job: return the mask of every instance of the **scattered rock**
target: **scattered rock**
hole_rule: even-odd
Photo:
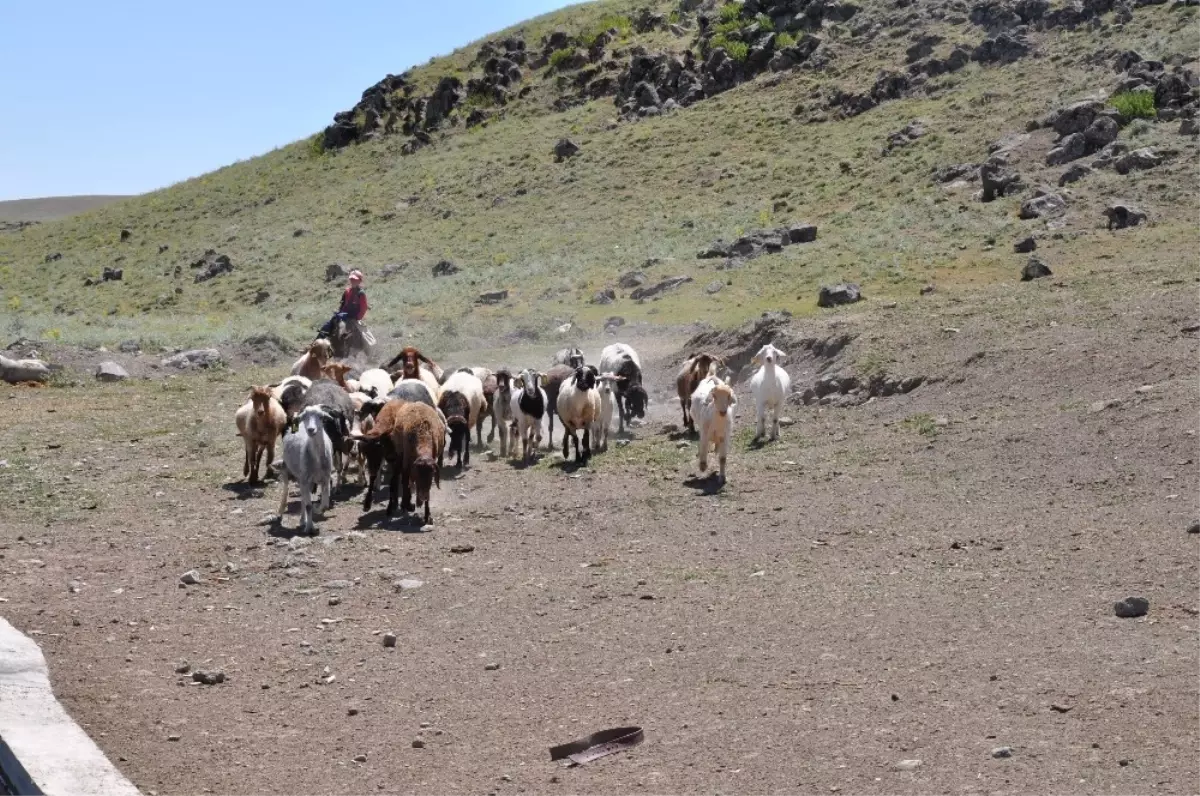
[[[116,363],[111,361],[106,361],[99,364],[95,373],[95,378],[100,381],[109,382],[121,381],[128,378],[129,374],[123,367]]]
[[[1120,174],[1125,175],[1131,171],[1151,169],[1160,165],[1164,162],[1164,157],[1152,148],[1143,148],[1124,154],[1114,162],[1114,169]]]
[[[216,366],[222,363],[222,357],[217,349],[195,349],[178,353],[162,360],[162,366],[179,369],[206,368]]]
[[[705,292],[710,295],[713,295],[721,291],[725,285],[719,280],[714,280],[705,287]]]
[[[474,545],[470,544],[457,544],[450,547],[450,552],[456,554],[472,553],[475,549]]]
[[[978,172],[979,164],[973,163],[961,163],[935,168],[932,172],[932,180],[936,183],[947,183],[962,179],[969,179]]]
[[[1040,278],[1052,276],[1052,272],[1046,263],[1036,256],[1032,256],[1023,268],[1021,275],[1021,281],[1029,281]]]
[[[1107,229],[1121,229],[1138,225],[1147,220],[1147,213],[1133,206],[1119,203],[1110,205],[1105,209],[1104,214],[1107,220]]]
[[[991,756],[996,759],[1002,759],[1011,758],[1013,754],[1013,751],[1011,747],[1003,746],[992,749]]]
[[[204,256],[192,263],[190,267],[198,270],[194,278],[194,283],[201,283],[233,271],[234,267],[229,257],[223,254],[219,254],[214,250],[210,249],[205,252]]]
[[[1200,534],[1200,520],[1196,520],[1188,525],[1187,529],[1187,533],[1192,534]]]
[[[178,734],[169,734],[166,739],[170,742],[177,742],[181,740],[181,736]]]
[[[449,276],[457,273],[461,270],[457,264],[449,260],[441,260],[432,267],[432,275],[435,277]]]
[[[982,63],[995,63],[1004,64],[1016,61],[1033,51],[1033,44],[1022,32],[1016,30],[1003,32],[994,37],[985,39],[971,52],[970,60]]]
[[[653,285],[648,285],[637,288],[629,295],[634,300],[650,298],[665,292],[676,288],[683,284],[694,281],[691,276],[681,275],[665,279]]]
[[[115,268],[107,266],[103,268],[101,279],[102,282],[117,281],[122,281],[123,277],[123,269]]]
[[[982,187],[981,201],[986,202],[1008,195],[1022,188],[1022,182],[1019,174],[1007,168],[1007,160],[1003,157],[993,157],[979,167],[979,175]]]
[[[353,762],[362,764],[367,762],[367,755],[363,754],[359,754],[353,758]]]
[[[401,264],[394,263],[384,264],[379,273],[380,278],[386,280],[407,267],[407,263]]]
[[[1066,713],[1071,711],[1074,706],[1052,703],[1050,707],[1053,712],[1060,713]]]
[[[485,671],[498,671],[502,666],[498,663],[489,663],[484,666]]]
[[[425,748],[425,741],[419,738],[415,738],[411,743],[411,747],[415,749],[421,749]]]
[[[1058,180],[1058,185],[1062,187],[1075,182],[1087,176],[1093,172],[1093,168],[1077,162],[1065,170]]]
[[[554,153],[556,162],[561,162],[565,159],[575,156],[580,151],[580,147],[568,138],[562,138],[556,144],[554,148]]]
[[[50,254],[45,255],[44,262],[48,264],[49,263],[59,261],[62,259],[62,254],[59,252],[55,252]]]
[[[344,279],[348,276],[351,269],[340,263],[333,263],[326,266],[325,281],[330,282],[339,281]]]
[[[397,637],[395,633],[391,632],[383,633],[382,640],[382,645],[386,648],[392,648],[396,647],[397,641]]]
[[[649,279],[646,274],[640,271],[631,271],[621,275],[618,281],[618,287],[625,289],[632,289],[640,287],[648,283]]]
[[[183,661],[175,667],[174,671],[178,674],[188,674],[191,669],[189,661]]]
[[[1127,598],[1114,604],[1114,612],[1117,617],[1122,618],[1135,618],[1143,616],[1147,614],[1150,606],[1149,600],[1141,597],[1127,597]]]
[[[496,291],[483,292],[476,298],[475,303],[481,305],[491,305],[500,303],[508,298],[509,293],[507,289],[503,289]]]
[[[192,681],[198,683],[205,685],[214,685],[224,683],[226,679],[226,674],[222,671],[200,671],[198,670],[191,673]]]
[[[816,241],[818,229],[816,225],[810,224],[797,224],[789,227],[787,231],[789,239],[791,243],[804,243]]]
[[[193,569],[183,573],[180,577],[180,582],[185,585],[196,585],[202,582],[199,572]]]
[[[903,771],[915,771],[922,765],[922,761],[918,759],[908,759],[906,760],[901,760],[895,764],[895,769]]]
[[[1030,253],[1037,249],[1037,240],[1032,236],[1028,236],[1016,242],[1013,247],[1015,253]]]
[[[399,579],[392,584],[395,591],[413,590],[419,588],[424,585],[423,581],[416,579]]]
[[[1024,220],[1055,217],[1064,213],[1066,209],[1066,203],[1061,195],[1038,190],[1033,197],[1025,200],[1020,207],[1019,218]]]
[[[886,155],[896,149],[905,147],[914,142],[925,135],[926,129],[923,123],[919,120],[914,120],[899,130],[888,134],[886,143],[881,154]]]
[[[1200,122],[1195,117],[1182,119],[1178,131],[1178,135],[1189,136],[1195,136],[1200,135]]]
[[[607,305],[613,303],[616,299],[616,292],[611,288],[605,288],[593,294],[589,302],[598,305]]]
[[[862,299],[860,287],[852,283],[843,283],[833,286],[821,286],[817,303],[819,307],[826,308],[858,302]]]
[[[122,229],[120,232],[120,241],[123,242],[130,240],[132,234],[129,229]]]

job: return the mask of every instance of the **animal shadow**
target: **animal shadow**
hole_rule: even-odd
[[[264,497],[268,485],[265,480],[251,485],[248,481],[236,481],[223,484],[220,489],[232,493],[237,500],[246,500]]]
[[[391,530],[403,533],[425,533],[423,516],[419,514],[400,513],[391,518],[387,517],[385,505],[360,515],[355,525],[356,530],[378,529],[383,530]]]
[[[721,492],[725,485],[720,481],[718,473],[713,472],[706,475],[699,475],[690,477],[683,482],[685,486],[696,490],[697,495],[711,496]]]

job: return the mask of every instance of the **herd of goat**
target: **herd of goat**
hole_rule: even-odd
[[[424,509],[424,523],[430,523],[430,492],[439,487],[447,445],[458,469],[470,464],[471,430],[482,447],[484,420],[491,418],[488,443],[500,436],[500,457],[516,457],[519,443],[521,461],[531,463],[541,446],[544,418],[553,449],[554,417],[562,424],[562,456],[568,461],[573,443],[576,463],[586,465],[594,449],[606,450],[614,413],[621,433],[636,418],[644,418],[649,397],[642,383],[642,365],[635,349],[619,342],[603,348],[598,366],[588,364],[579,348],[562,349],[547,372],[467,367],[447,372],[414,347],[407,347],[383,366],[360,371],[334,359],[328,340],[315,341],[293,366],[292,374],[277,384],[251,388],[249,399],[236,412],[237,433],[245,442],[243,476],[257,484],[264,454],[268,468],[273,464],[276,441],[282,438],[280,519],[286,514],[291,480],[300,488],[302,532],[314,534],[313,491],[320,489],[319,514],[329,508],[335,479],[344,484],[349,464],[357,464],[359,484],[366,483],[363,511],[369,511],[385,464],[390,488],[387,515]],[[720,376],[726,365],[720,357],[702,352],[684,361],[676,380],[685,429],[699,435],[698,466],[706,473],[709,454],[715,451],[719,465],[718,481],[723,484],[736,399],[733,387]],[[770,439],[778,438],[779,416],[790,389],[790,377],[779,364],[785,354],[768,342],[752,360],[760,366],[750,381],[757,412],[757,439],[765,436],[767,413],[771,414]]]

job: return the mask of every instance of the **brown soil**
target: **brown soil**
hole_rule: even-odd
[[[1000,290],[972,305],[931,297],[917,306],[792,324],[795,339],[852,335],[833,366],[807,353],[790,366],[801,387],[825,372],[885,361],[890,372],[936,378],[913,392],[849,408],[795,406],[781,443],[755,448],[739,433],[724,492],[695,479],[694,445],[684,450],[663,425],[678,422],[671,375],[682,350],[646,356],[656,401],[649,422],[584,469],[560,466],[552,455],[528,470],[477,454],[463,475],[447,468],[429,529],[361,510],[356,488],[346,488],[314,540],[289,540],[264,520],[278,503],[277,486],[243,488],[232,416],[251,371],[82,388],[0,391],[9,418],[0,430],[4,518],[0,526],[0,610],[44,647],[59,697],[114,761],[143,791],[163,793],[488,792],[1196,793],[1198,787],[1197,544],[1186,528],[1198,513],[1196,340],[1179,330],[1195,322],[1195,288],[1097,274],[1116,301],[1050,279]],[[606,727],[643,725],[645,745],[575,769],[550,762],[547,748]],[[1132,594],[1150,598],[1146,619],[1116,619],[1112,603]],[[228,675],[222,685],[198,686],[174,670],[181,661]],[[753,424],[752,397],[740,387],[739,427]],[[194,568],[204,582],[183,588],[179,575]],[[419,578],[421,588],[397,592],[394,581]],[[395,650],[381,645],[384,630],[400,637]],[[730,352],[750,340],[719,339]]]

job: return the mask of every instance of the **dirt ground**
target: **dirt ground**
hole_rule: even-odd
[[[852,408],[794,406],[779,444],[750,446],[753,400],[739,387],[738,435],[725,490],[695,479],[695,446],[669,431],[679,412],[668,399],[676,339],[645,356],[655,402],[646,424],[578,471],[549,454],[528,470],[478,453],[465,473],[446,472],[429,528],[362,512],[356,486],[347,487],[311,542],[270,525],[278,487],[243,488],[232,415],[248,384],[279,373],[245,367],[172,379],[39,390],[1,389],[0,465],[0,612],[43,645],[60,698],[125,774],[147,793],[1031,793],[1195,793],[1200,787],[1197,668],[1197,501],[1197,384],[1195,284],[1123,280],[1105,294],[1043,279],[964,303],[932,296],[918,307],[795,324],[797,334],[855,336],[836,363],[796,354],[789,368],[800,387],[833,368],[878,366],[932,380],[914,391]],[[607,727],[642,725],[646,744],[578,768],[550,762],[547,748]],[[1133,594],[1151,600],[1146,618],[1117,619],[1112,603]],[[226,673],[221,685],[193,685],[178,665]],[[545,354],[511,351],[509,364],[539,364]],[[183,587],[180,574],[195,568],[203,582]],[[394,650],[380,643],[387,630],[399,636]],[[297,500],[283,529],[296,528]]]

